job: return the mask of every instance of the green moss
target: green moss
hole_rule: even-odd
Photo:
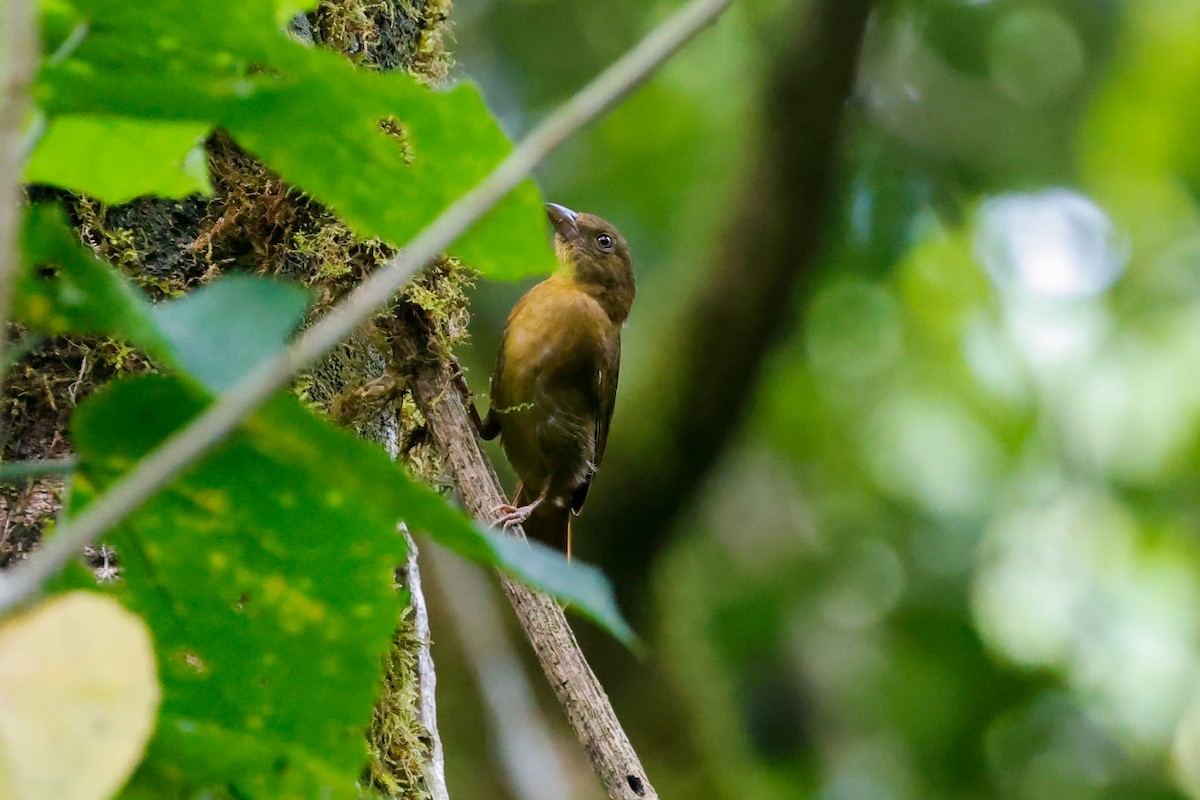
[[[412,280],[405,289],[404,300],[425,310],[445,351],[449,353],[454,346],[467,338],[470,313],[468,291],[474,284],[477,273],[455,258],[443,257]]]
[[[106,223],[106,206],[101,202],[85,197],[77,197],[74,207],[79,233],[84,242],[89,244],[100,257],[116,265],[127,268],[134,267],[139,263],[140,259],[136,246],[134,233],[127,228],[109,227]]]
[[[188,288],[188,281],[168,274],[162,274],[147,268],[146,259],[147,249],[140,248],[138,232],[130,228],[115,224],[109,218],[109,209],[104,203],[82,196],[72,196],[71,208],[81,240],[93,249],[97,255],[120,268],[122,272],[136,282],[153,301],[177,296],[185,293]]]
[[[388,654],[382,694],[373,714],[369,737],[369,761],[363,782],[389,797],[407,800],[424,800],[431,796],[425,786],[425,765],[429,756],[428,744],[419,715],[419,705],[417,661],[420,645],[409,608],[393,636],[392,646]]]
[[[291,241],[293,255],[302,265],[309,285],[327,284],[345,290],[354,285],[392,253],[392,249],[380,239],[361,240],[342,222],[331,214],[321,214],[312,216],[306,225],[295,231]]]
[[[318,42],[347,55],[354,62],[372,69],[404,69],[430,85],[444,84],[453,61],[445,49],[445,38],[452,0],[322,0],[309,18]]]

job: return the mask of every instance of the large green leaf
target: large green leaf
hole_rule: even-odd
[[[290,41],[277,24],[278,3],[267,0],[217,0],[202,4],[173,0],[149,4],[103,0],[75,0],[74,6],[89,22],[88,36],[72,53],[44,69],[37,87],[38,102],[50,115],[103,114],[158,120],[188,121],[222,127],[288,180],[330,205],[359,232],[402,244],[433,219],[440,210],[483,177],[511,148],[475,87],[466,83],[446,92],[431,91],[406,74],[360,71],[336,54]],[[511,279],[553,268],[538,190],[527,180],[454,247],[454,253],[488,276]],[[400,122],[402,137],[382,130],[385,121]]]
[[[16,284],[15,317],[35,329],[48,334],[81,333],[117,336],[146,351],[164,366],[179,369],[215,394],[230,388],[244,375],[278,352],[301,320],[308,300],[308,291],[293,283],[243,275],[226,276],[181,297],[152,307],[133,284],[82,246],[57,209],[37,205],[29,211],[24,230],[25,264]]]
[[[393,584],[395,567],[404,557],[404,543],[394,530],[407,501],[401,484],[379,484],[396,470],[383,452],[313,417],[292,397],[280,396],[205,460],[165,489],[108,537],[121,554],[126,578],[114,592],[143,616],[154,631],[164,690],[163,715],[218,729],[230,736],[260,737],[278,744],[277,758],[292,750],[309,752],[351,786],[366,757],[364,736],[399,607]],[[73,430],[82,465],[72,500],[84,505],[126,468],[204,408],[204,399],[177,379],[148,375],[113,383],[80,407]],[[244,774],[247,792],[273,776]],[[175,746],[168,751],[186,761],[188,748]],[[253,765],[268,770],[273,759],[261,759]]]
[[[360,800],[370,796],[346,780],[346,774],[322,760],[321,754],[293,746],[268,734],[248,735],[208,723],[165,715],[159,721],[156,739],[152,742],[143,765],[121,795],[122,800],[162,800],[166,798],[197,800],[305,800],[318,797],[328,800]],[[186,763],[186,772],[176,767]]]
[[[195,744],[210,762],[213,729],[228,737],[258,737],[278,757],[237,763],[246,788],[280,778],[269,771],[279,758],[306,752],[321,769],[298,769],[288,780],[338,773],[350,782],[364,759],[364,731],[399,605],[392,588],[394,566],[403,559],[403,539],[395,533],[398,520],[472,559],[495,566],[549,591],[628,641],[632,634],[616,610],[610,586],[594,568],[568,563],[560,554],[483,530],[389,460],[384,451],[311,414],[291,395],[280,395],[246,422],[242,429],[123,523],[109,539],[121,553],[126,579],[115,591],[122,600],[145,617],[155,634],[164,689],[163,714],[181,723],[171,747],[152,747],[192,774],[186,731],[208,725]],[[84,403],[77,412],[74,434],[81,461],[72,501],[84,505],[132,464],[203,409],[204,398],[182,380],[146,374],[112,384]],[[151,763],[145,769],[170,771],[167,764]]]
[[[301,322],[308,300],[308,292],[297,284],[244,275],[230,275],[154,308],[153,317],[161,335],[170,345],[172,362],[216,393],[228,390],[250,371],[277,353],[292,332]]]
[[[160,121],[89,115],[65,115],[53,119],[26,166],[25,182],[51,184],[86,193],[105,202],[115,204],[126,202],[141,195],[182,196],[194,193],[211,193],[206,158],[202,145],[211,128],[206,123],[191,121]]]
[[[20,321],[41,332],[53,335],[71,333],[110,335],[128,340],[153,353],[162,355],[168,348],[151,319],[149,303],[131,283],[81,245],[59,209],[43,204],[28,209],[23,231],[24,267],[16,279],[13,313]]]

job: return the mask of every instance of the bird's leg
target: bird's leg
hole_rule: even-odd
[[[542,504],[547,498],[550,483],[548,479],[541,493],[530,503],[523,506],[517,506],[510,504],[503,504],[494,508],[492,513],[496,515],[495,524],[506,530],[516,525],[524,523],[536,508]],[[522,487],[519,486],[514,496],[520,498]]]

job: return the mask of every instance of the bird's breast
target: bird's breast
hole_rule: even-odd
[[[538,389],[565,383],[580,381],[590,386],[594,384],[596,374],[605,367],[605,353],[612,349],[612,339],[620,332],[596,301],[584,292],[547,283],[537,285],[514,309],[504,334],[502,368],[499,388],[510,404],[530,402]]]

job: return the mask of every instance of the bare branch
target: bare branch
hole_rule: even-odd
[[[431,547],[428,560],[442,607],[449,611],[463,653],[473,673],[490,717],[489,737],[504,767],[512,795],[523,800],[559,800],[575,795],[564,769],[551,731],[537,705],[532,688],[498,611],[493,594],[477,567],[447,553]]]
[[[529,174],[540,161],[568,137],[612,107],[626,93],[639,84],[728,7],[732,0],[692,0],[542,123],[480,183],[452,204],[402,249],[280,355],[255,370],[214,403],[206,412],[150,453],[79,516],[64,524],[34,555],[0,579],[0,613],[28,599],[84,545],[121,520],[208,451],[303,368],[325,354],[386,305],[412,275],[450,245]]]
[[[36,72],[39,43],[36,14],[32,0],[7,0],[0,24],[0,55],[3,59],[3,96],[0,100],[0,353],[4,350],[7,338],[7,321],[12,299],[13,282],[20,265],[19,228],[23,198],[21,182],[24,166],[25,150],[23,132],[29,107],[29,90]],[[4,374],[0,372],[0,396],[3,392]]]
[[[605,692],[583,654],[559,604],[550,597],[531,590],[501,575],[505,591],[569,720],[612,800],[656,800],[657,796]],[[447,361],[434,355],[430,342],[419,339],[417,331],[429,328],[410,320],[395,320],[390,332],[397,362],[414,364],[412,391],[470,513],[487,524],[494,523],[494,510],[506,501],[498,477],[484,455]],[[524,531],[514,526],[508,530],[524,541]]]

